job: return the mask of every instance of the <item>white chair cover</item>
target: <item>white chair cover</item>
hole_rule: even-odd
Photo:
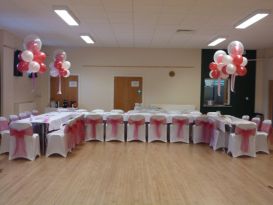
[[[90,112],[94,113],[97,113],[101,114],[105,112],[103,109],[95,109]]]
[[[120,141],[124,142],[124,129],[123,116],[119,114],[115,114],[107,116],[106,123],[106,132],[105,141],[117,140]]]
[[[9,129],[9,125],[8,125],[9,123],[7,119],[8,118],[3,117],[0,117],[0,131],[1,139],[0,150],[0,154],[9,152],[9,136],[10,134]]]
[[[272,121],[270,120],[264,120],[262,123],[261,127],[261,131],[258,131],[256,137],[256,152],[263,152],[269,154],[268,139],[268,137],[271,133],[272,135]]]
[[[146,132],[145,117],[142,115],[138,115],[132,114],[134,115],[129,115],[128,119],[127,132],[127,141],[132,141],[136,140],[144,142],[146,141],[145,130]]]
[[[247,122],[250,118],[249,115],[243,115],[242,118],[243,120],[247,120]]]
[[[18,158],[25,158],[30,160],[34,160],[38,154],[39,157],[40,153],[40,149],[39,136],[38,134],[33,134],[32,127],[31,123],[22,123],[12,122],[10,125],[10,133],[9,154],[9,160],[15,159]]]
[[[261,119],[259,117],[255,117],[251,119],[251,123],[252,122],[256,123],[257,127],[257,131],[260,130]]]
[[[210,144],[211,138],[214,137],[215,131],[215,126],[212,120],[210,120],[208,116],[201,116],[196,118],[195,123],[193,126],[192,135],[193,142],[194,144],[201,143],[205,143]]]
[[[32,115],[37,116],[35,115],[39,115],[39,111],[34,109],[33,111],[32,109]]]
[[[189,143],[189,120],[187,117],[183,116],[173,116],[172,120],[172,124],[170,126],[170,142],[182,142]]]
[[[148,142],[156,141],[160,141],[167,142],[167,130],[166,117],[163,115],[152,115],[150,118],[150,122],[148,132]]]
[[[20,113],[19,114],[19,118],[22,119],[28,118],[28,116],[26,112],[22,112]]]
[[[10,122],[14,121],[19,120],[19,117],[16,115],[9,115],[9,120]]]
[[[256,140],[256,133],[257,125],[254,123],[249,122],[251,123],[237,124],[235,129],[235,133],[230,134],[229,138],[228,149],[228,153],[231,153],[233,157],[236,157],[244,155],[254,157],[256,157],[256,148],[255,144]]]
[[[120,109],[114,109],[110,111],[112,112],[110,113],[123,114],[124,112],[124,111]]]
[[[85,141],[90,141],[95,140],[104,141],[104,131],[103,116],[99,114],[87,114],[85,117]]]
[[[71,151],[73,147],[71,146],[70,148],[69,143],[71,139],[69,138],[71,134],[73,135],[74,133],[67,133],[70,131],[68,129],[71,127],[74,122],[73,120],[69,120],[66,125],[63,126],[63,129],[58,130],[50,133],[47,135],[47,145],[46,156],[48,157],[53,154],[58,154],[64,157],[67,157],[68,152]]]

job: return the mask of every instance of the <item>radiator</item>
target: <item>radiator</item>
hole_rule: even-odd
[[[15,103],[15,112],[18,113],[27,111],[31,111],[36,108],[36,103],[32,102],[21,102],[19,103]]]

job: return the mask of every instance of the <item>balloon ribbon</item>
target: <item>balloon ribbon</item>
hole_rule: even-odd
[[[59,83],[58,90],[57,94],[61,94],[60,95],[62,94],[61,89],[61,75],[59,75]]]

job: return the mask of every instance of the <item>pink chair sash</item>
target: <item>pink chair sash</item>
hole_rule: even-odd
[[[78,133],[80,141],[84,141],[85,135],[85,121],[82,119],[80,119],[77,121]]]
[[[139,128],[140,126],[145,124],[145,119],[134,120],[129,118],[128,122],[129,124],[134,126],[133,136],[134,140],[138,140],[139,138]]]
[[[108,118],[107,120],[107,124],[110,124],[112,128],[112,129],[111,131],[113,136],[116,137],[117,137],[118,128],[118,124],[122,124],[123,122],[122,118],[112,119],[114,118]]]
[[[97,124],[99,124],[103,122],[101,118],[96,119],[92,119],[89,118],[85,119],[85,123],[90,125],[92,128],[92,138],[95,139],[96,139],[96,134],[97,136],[96,132],[96,128]]]
[[[196,120],[195,124],[202,127],[202,136],[204,140],[205,143],[209,143],[212,137],[213,139],[214,137],[214,135],[215,123],[208,121],[200,120]]]
[[[266,123],[262,123],[261,130],[262,132],[266,132],[268,134],[268,138],[271,143],[273,144],[273,135],[272,128],[272,124]]]
[[[15,152],[14,150],[13,156],[17,155],[22,156],[26,156],[26,147],[24,137],[27,136],[32,136],[33,134],[32,126],[22,130],[10,129],[10,135],[15,137],[16,143],[15,148]]]
[[[7,120],[3,120],[1,121],[0,122],[0,131],[9,130],[8,120],[7,122]]]
[[[160,139],[161,135],[161,125],[162,125],[166,124],[166,120],[165,118],[161,119],[157,119],[151,118],[150,122],[152,126],[153,124],[154,126],[155,132],[158,139]]]
[[[177,130],[176,137],[179,138],[183,138],[183,129],[186,124],[187,126],[189,122],[188,119],[185,119],[173,118],[172,123],[175,125],[177,125]]]
[[[235,134],[240,135],[242,137],[241,146],[241,151],[244,152],[248,152],[249,148],[249,138],[254,135],[255,135],[256,131],[256,129],[242,129],[238,127],[236,127],[235,132]]]
[[[71,149],[75,147],[76,143],[76,138],[75,140],[77,130],[75,125],[73,123],[72,125],[68,125],[66,126],[64,131],[65,133],[68,137],[68,148]]]

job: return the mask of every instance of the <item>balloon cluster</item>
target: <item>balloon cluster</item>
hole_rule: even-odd
[[[210,73],[209,74],[210,78],[219,80],[222,79],[228,79],[230,74],[232,79],[232,84],[231,88],[232,92],[234,88],[235,78],[237,76],[244,76],[247,74],[247,70],[245,66],[246,66],[248,62],[247,58],[242,56],[244,52],[244,47],[242,43],[238,41],[231,41],[233,42],[229,43],[227,51],[228,51],[228,55],[225,51],[221,50],[216,51],[214,55],[214,61],[209,64]]]
[[[46,65],[44,63],[46,58],[46,54],[45,53],[40,51],[42,46],[42,43],[39,37],[35,35],[28,35],[24,40],[23,44],[24,50],[18,55],[19,62],[17,66],[18,71],[22,72],[35,73],[39,72],[40,73],[45,73],[47,69]]]
[[[235,75],[242,76],[246,75],[247,71],[246,66],[248,62],[247,58],[242,56],[244,52],[244,47],[242,43],[238,41],[232,41],[228,46],[228,53],[227,55],[225,51],[221,50],[216,51],[214,55],[214,62],[211,62],[209,66],[210,70],[210,77],[216,79],[220,78],[225,79],[226,79],[231,75]]]
[[[50,76],[55,77],[69,77],[70,75],[70,73],[69,68],[71,67],[71,63],[68,61],[66,61],[66,55],[65,51],[59,49],[55,51],[54,52],[53,54],[54,58],[54,62],[52,62],[49,64],[50,70]]]

